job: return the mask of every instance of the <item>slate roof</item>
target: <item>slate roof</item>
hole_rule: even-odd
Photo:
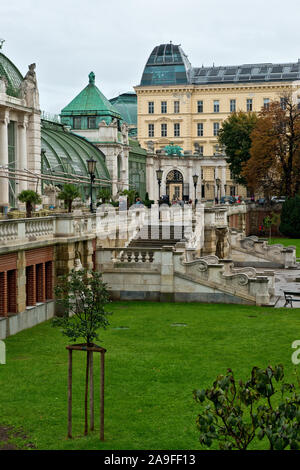
[[[157,85],[186,84],[195,84],[199,85],[204,84],[239,83],[283,81],[292,81],[300,79],[300,60],[292,63],[282,63],[278,64],[268,63],[248,64],[227,66],[197,67],[192,67],[186,55],[180,45],[168,44],[162,44],[153,49],[145,66],[140,86]]]

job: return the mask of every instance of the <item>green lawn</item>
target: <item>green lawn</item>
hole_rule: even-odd
[[[39,449],[200,449],[195,421],[200,406],[194,402],[192,395],[193,388],[208,387],[219,373],[225,373],[230,366],[238,378],[246,378],[254,365],[265,367],[269,364],[284,363],[287,380],[295,382],[295,366],[291,363],[292,342],[300,337],[300,317],[298,309],[278,309],[230,305],[133,302],[117,302],[110,305],[113,314],[110,318],[111,327],[102,334],[106,354],[105,443],[100,442],[98,436],[99,423],[96,419],[97,431],[87,437],[83,437],[83,393],[85,352],[74,352],[73,439],[67,440],[67,352],[65,348],[68,340],[47,322],[8,338],[5,342],[7,347],[7,365],[0,365],[0,424],[21,427],[30,441]],[[264,448],[264,442],[258,442],[252,448]],[[171,326],[173,323],[186,323],[185,327]],[[100,377],[97,360],[96,377]],[[98,418],[98,386],[96,391]],[[129,329],[112,329],[121,326]]]
[[[270,243],[272,244],[276,244],[280,243],[284,245],[285,246],[289,246],[291,245],[296,246],[296,256],[299,257],[300,257],[300,239],[296,239],[280,238],[273,238],[272,236]]]

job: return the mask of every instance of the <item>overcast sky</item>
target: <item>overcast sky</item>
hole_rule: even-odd
[[[181,45],[193,66],[228,65],[262,62],[272,62],[276,63],[297,61],[300,56],[299,0],[183,0],[52,0],[48,1],[34,0],[0,0],[0,38],[6,39],[2,52],[10,58],[25,76],[30,63],[35,62],[40,94],[41,109],[53,113],[58,113],[87,85],[89,71],[95,71],[97,85],[108,99],[131,89],[139,83],[148,56],[156,45],[171,41]]]

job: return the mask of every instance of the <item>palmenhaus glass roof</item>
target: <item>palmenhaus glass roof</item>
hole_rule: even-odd
[[[48,121],[42,120],[41,134],[42,162],[43,173],[56,176],[73,175],[89,177],[86,161],[92,157],[96,160],[96,178],[102,179],[104,186],[110,184],[110,176],[105,163],[105,157],[103,153],[84,138],[65,130],[63,125]]]

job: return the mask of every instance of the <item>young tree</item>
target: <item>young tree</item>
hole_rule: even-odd
[[[58,193],[58,198],[64,201],[68,208],[68,213],[72,213],[72,204],[75,199],[81,197],[81,194],[79,188],[72,184],[64,184],[63,188],[59,194]]]
[[[259,114],[257,123],[251,135],[252,144],[250,153],[251,157],[243,166],[243,175],[250,187],[254,190],[263,190],[266,196],[277,195],[283,195],[292,197],[299,192],[300,188],[300,110],[296,104],[294,104],[292,96],[287,94],[282,97],[281,101],[275,101],[270,104],[268,108],[263,108]]]
[[[250,112],[246,113],[241,111],[239,112],[234,112],[224,121],[220,130],[218,140],[220,145],[224,147],[228,159],[229,167],[236,182],[245,185],[248,183],[242,173],[243,165],[250,158],[251,138],[251,134],[257,122],[257,114]]]
[[[42,202],[41,198],[39,194],[32,190],[24,190],[18,195],[18,199],[26,204],[26,217],[29,218],[32,216],[32,212],[35,204],[39,204]]]
[[[194,399],[201,404],[207,404],[198,416],[196,421],[200,436],[199,440],[202,445],[210,447],[214,441],[218,442],[220,449],[227,450],[236,449],[245,451],[256,436],[260,440],[265,438],[269,441],[269,450],[300,449],[300,402],[299,383],[297,388],[292,384],[283,383],[284,373],[282,364],[274,367],[269,366],[264,370],[257,367],[252,368],[251,377],[245,382],[236,380],[230,368],[226,376],[219,375],[216,379],[211,388],[201,390],[194,390]],[[276,392],[275,382],[280,383],[281,400],[272,400]]]
[[[105,283],[103,283],[101,274],[94,271],[89,271],[85,269],[77,271],[73,269],[69,275],[60,276],[55,290],[57,302],[63,306],[63,315],[60,317],[55,317],[52,322],[52,325],[61,329],[62,333],[73,341],[75,341],[79,338],[83,338],[87,346],[90,346],[94,340],[100,341],[98,334],[99,328],[106,329],[109,324],[107,317],[110,313],[105,310],[105,305],[111,301]],[[85,429],[84,434],[86,435],[88,431],[88,422],[87,409],[90,356],[87,350],[85,389]]]
[[[280,215],[273,212],[272,213],[271,215],[264,218],[263,223],[266,229],[269,229],[269,238],[271,241],[272,233],[272,226],[275,226],[279,224],[280,219]]]

